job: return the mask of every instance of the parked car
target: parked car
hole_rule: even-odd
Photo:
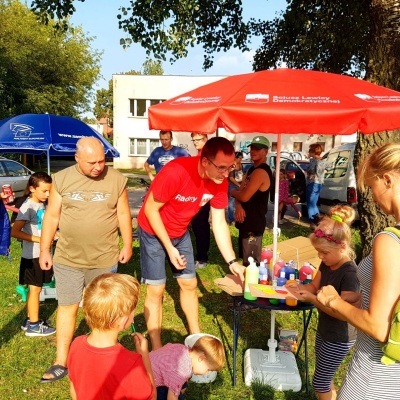
[[[324,178],[324,183],[321,190],[319,202],[321,212],[327,212],[330,206],[340,203],[345,203],[351,205],[357,212],[357,199],[356,178],[353,165],[355,145],[357,143],[349,143],[338,146],[332,149],[323,157],[326,162]]]
[[[302,159],[302,153],[300,152],[281,151],[280,156],[281,154],[281,161],[285,160],[289,161],[290,160],[294,160],[301,165],[301,163],[306,163],[309,161],[303,160]],[[275,168],[277,153],[275,152],[269,152],[267,156],[267,160],[266,161],[274,172]],[[246,156],[242,161],[243,168],[244,172],[248,172],[246,171],[253,165],[249,156]]]
[[[24,193],[28,181],[30,176],[34,172],[21,164],[15,161],[2,157],[0,157],[0,184],[1,186],[9,184],[14,192],[16,198],[21,197]]]

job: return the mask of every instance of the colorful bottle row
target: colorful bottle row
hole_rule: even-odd
[[[283,286],[287,283],[294,282],[307,284],[312,281],[313,270],[309,263],[305,262],[302,267],[298,270],[296,263],[292,260],[287,263],[285,263],[283,259],[279,259],[275,264],[273,269],[268,270],[267,265],[272,265],[272,257],[272,253],[269,248],[262,252],[266,258],[261,262],[258,268],[253,258],[249,256],[249,265],[246,269],[244,293],[244,298],[248,300],[255,300],[258,298],[251,294],[249,284],[260,284],[278,286]],[[297,299],[287,299],[286,304],[290,306],[297,306]],[[285,303],[285,300],[278,300],[270,299],[271,304]]]

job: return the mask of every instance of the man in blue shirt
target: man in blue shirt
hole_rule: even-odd
[[[159,135],[162,146],[155,148],[150,155],[147,160],[144,164],[144,168],[146,171],[151,182],[154,178],[151,170],[150,165],[154,165],[157,174],[161,169],[162,167],[170,161],[176,158],[182,157],[186,157],[191,156],[183,148],[176,146],[172,145],[172,131],[163,131],[161,130]]]

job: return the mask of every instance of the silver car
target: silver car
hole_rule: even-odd
[[[20,197],[24,194],[30,175],[34,172],[21,164],[15,161],[2,157],[0,157],[0,184],[1,186],[9,184],[14,192],[16,198]]]

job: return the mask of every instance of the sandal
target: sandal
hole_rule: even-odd
[[[46,370],[44,374],[49,374],[53,375],[53,377],[47,379],[42,377],[42,378],[39,383],[51,383],[63,378],[64,377],[68,375],[68,370],[66,367],[56,364],[52,366],[47,370]]]

